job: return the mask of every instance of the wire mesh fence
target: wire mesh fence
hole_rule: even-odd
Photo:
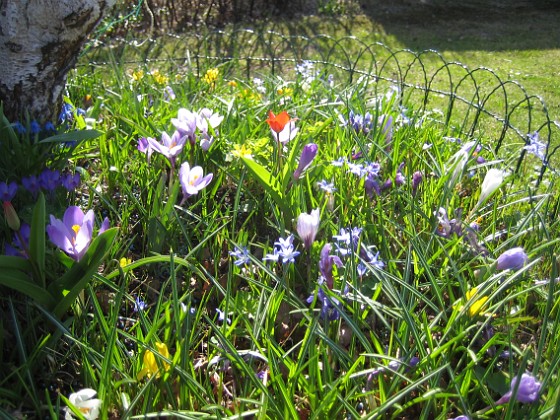
[[[120,63],[127,65],[164,65],[177,68],[188,67],[199,75],[211,67],[220,66],[232,75],[250,78],[264,74],[288,76],[294,73],[296,65],[305,61],[313,63],[321,75],[328,75],[347,85],[354,83],[370,83],[374,91],[382,93],[395,86],[402,104],[413,104],[419,112],[436,111],[443,126],[448,130],[465,136],[490,138],[495,153],[506,147],[519,153],[516,169],[520,166],[528,151],[523,146],[531,146],[536,140],[542,144],[539,182],[547,169],[557,173],[556,153],[560,146],[559,141],[560,125],[551,119],[546,104],[538,95],[530,93],[518,82],[502,78],[493,70],[482,67],[471,69],[461,63],[448,61],[436,50],[416,52],[406,49],[394,50],[379,42],[367,43],[353,36],[334,38],[328,35],[304,36],[285,35],[272,31],[254,31],[247,28],[229,31],[192,32],[180,35],[166,35],[141,41],[111,40],[112,53]],[[109,65],[104,59],[103,49],[95,48],[88,53],[88,65],[95,67]]]

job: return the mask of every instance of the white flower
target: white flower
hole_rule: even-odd
[[[310,214],[305,213],[301,213],[298,217],[297,224],[297,231],[300,237],[304,243],[305,248],[309,249],[314,241],[319,228],[320,221],[320,217],[319,208],[313,210]]]
[[[87,420],[94,420],[98,418],[102,401],[101,399],[92,398],[96,395],[96,391],[92,389],[86,388],[70,395],[68,399],[73,408],[80,412]],[[70,409],[67,408],[65,419],[70,420],[75,419]]]
[[[508,173],[505,171],[493,168],[491,168],[487,172],[482,184],[481,188],[481,192],[477,203],[477,207],[481,204],[495,192],[500,186],[503,182]]]

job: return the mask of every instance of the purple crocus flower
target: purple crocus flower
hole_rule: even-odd
[[[202,133],[207,133],[209,128],[216,129],[220,125],[224,118],[224,117],[218,114],[219,113],[214,113],[212,109],[206,108],[202,108],[199,112],[196,119],[196,126]]]
[[[420,171],[415,171],[412,176],[412,193],[413,195],[416,194],[417,189],[421,182],[422,182],[423,176],[422,172]]]
[[[29,175],[31,176],[23,177],[22,180],[21,179],[23,187],[26,189],[35,197],[40,190],[41,188],[40,182],[39,178],[35,175]]]
[[[12,244],[5,244],[5,251],[6,255],[11,256],[15,256],[19,257],[28,258],[27,250],[29,249],[29,241],[31,229],[29,224],[25,223],[22,223],[18,233],[14,233]]]
[[[62,186],[69,192],[74,190],[79,186],[80,182],[80,174],[77,172],[73,174],[68,173],[62,177]]]
[[[18,187],[17,182],[13,181],[9,183],[5,181],[6,182],[0,182],[0,200],[3,201],[11,201],[14,197],[17,191]]]
[[[541,388],[541,383],[536,380],[531,374],[523,373],[520,378],[517,376],[512,379],[510,386],[510,390],[499,399],[495,404],[500,405],[507,403],[515,393],[515,397],[519,402],[526,403],[532,403],[538,400],[538,395]],[[520,384],[517,384],[518,380]],[[517,391],[515,391],[517,387]]]
[[[178,114],[177,118],[172,118],[171,122],[179,132],[182,136],[186,136],[191,144],[194,145],[196,139],[195,137],[195,133],[197,125],[198,114],[190,111],[184,108],[178,109]]]
[[[314,241],[318,231],[320,222],[320,213],[318,208],[313,210],[312,210],[310,214],[306,213],[302,213],[298,216],[297,223],[297,231],[300,237],[304,243],[305,248],[309,249]]]
[[[334,281],[333,273],[332,272],[334,263],[339,267],[343,267],[343,263],[339,256],[331,255],[332,246],[330,243],[326,243],[323,247],[320,254],[319,268],[320,272],[326,283],[328,288],[332,290]]]
[[[504,252],[497,258],[497,270],[508,270],[506,269],[516,270],[520,269],[528,262],[528,257],[523,248],[519,247],[515,247]]]
[[[154,139],[149,137],[147,138],[148,142],[152,149],[164,155],[170,162],[172,167],[175,168],[175,162],[176,158],[182,151],[186,142],[187,136],[183,135],[177,130],[173,134],[171,137],[165,132],[162,133],[162,143],[158,142]]]
[[[47,168],[39,175],[39,183],[42,188],[47,191],[54,191],[60,184],[60,173],[58,170],[54,170]]]
[[[164,100],[167,101],[171,101],[176,99],[176,95],[175,95],[174,91],[171,86],[166,86],[164,89]]]
[[[183,202],[188,197],[196,194],[210,183],[213,177],[213,173],[203,176],[203,167],[197,166],[190,168],[188,162],[184,162],[179,169],[179,177],[184,197]]]
[[[299,162],[298,166],[293,174],[293,178],[296,180],[300,178],[302,174],[311,164],[315,158],[318,152],[318,148],[317,144],[313,143],[308,143],[310,144],[305,145],[302,152]]]
[[[371,198],[373,198],[375,193],[378,197],[381,193],[381,187],[379,184],[378,179],[375,175],[368,174],[365,179],[364,184],[365,191],[367,195]]]
[[[50,223],[46,228],[49,238],[55,245],[63,250],[68,255],[75,260],[79,261],[87,251],[92,239],[94,223],[94,213],[91,209],[84,215],[83,211],[78,207],[74,206],[70,206],[65,212],[62,220],[55,218],[52,214],[50,217]]]
[[[150,163],[150,159],[153,152],[153,150],[151,146],[150,147],[150,142],[147,137],[143,137],[138,140],[137,150],[147,155],[147,161],[148,165]],[[154,139],[152,139],[153,142],[157,141]]]

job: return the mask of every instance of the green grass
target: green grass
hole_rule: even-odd
[[[80,66],[69,78],[69,98],[78,105],[88,93],[93,99],[85,114],[102,136],[81,141],[75,148],[56,147],[51,159],[59,163],[62,156],[83,174],[81,189],[71,194],[47,195],[45,207],[35,205],[33,226],[50,223],[41,212],[61,218],[67,203],[94,210],[99,223],[105,215],[118,230],[116,242],[97,241],[90,257],[75,263],[33,229],[31,265],[42,259],[38,275],[48,286],[64,278],[66,291],[73,285],[82,289],[68,311],[57,312],[6,287],[12,277],[32,281],[24,262],[6,258],[0,260],[5,293],[1,299],[0,338],[0,414],[8,418],[20,411],[29,417],[60,416],[70,394],[86,387],[95,389],[102,401],[101,418],[173,417],[178,418],[449,418],[464,414],[474,418],[558,418],[559,315],[558,310],[558,178],[550,169],[537,184],[541,161],[528,153],[520,160],[521,141],[512,135],[496,150],[499,123],[475,123],[465,107],[457,106],[452,122],[457,128],[447,126],[411,92],[401,105],[387,84],[361,77],[347,83],[344,70],[335,70],[333,85],[323,78],[296,76],[292,60],[281,65],[286,72],[272,75],[266,62],[258,70],[262,87],[245,73],[245,61],[201,60],[199,70],[192,61],[126,63],[120,58],[109,66]],[[149,160],[136,148],[140,137],[160,138],[163,131],[171,134],[179,107],[199,112],[205,106],[224,116],[209,151],[188,142],[176,162],[200,166],[214,177],[207,187],[183,201],[178,173],[164,156],[154,151]],[[535,403],[514,401],[496,407],[495,402],[510,389],[511,379],[529,371],[541,384]],[[266,121],[269,111],[288,110],[300,132],[282,148],[272,135]],[[320,209],[320,227],[311,249],[305,249],[296,229],[299,214]],[[291,234],[298,255],[293,264],[262,260],[275,249],[274,242]],[[517,270],[497,271],[496,260],[505,250],[523,246],[529,261]],[[353,165],[379,163],[378,185],[386,185],[379,194],[369,191],[366,181],[350,171]],[[478,205],[483,181],[490,167],[506,170],[509,175],[487,200]],[[305,144],[317,143],[318,155],[300,180],[292,177]],[[351,110],[362,115],[371,111],[373,122],[366,133],[341,124]],[[352,226],[363,229],[347,253],[338,250],[336,236]],[[328,243],[343,263],[329,269],[318,264]],[[22,209],[34,208],[28,196],[18,193],[14,203],[22,219],[31,222]],[[162,43],[161,57],[184,57],[186,52]],[[247,263],[238,265],[230,252],[247,246]],[[378,122],[382,115],[394,118],[390,137]],[[210,85],[202,78],[216,64],[221,73]],[[95,257],[106,247],[109,251],[92,276],[82,274],[98,266]],[[322,179],[333,183],[336,190],[328,193],[317,186]],[[169,83],[177,97],[168,101],[162,91]],[[412,181],[415,172],[423,173],[423,180],[415,191]],[[461,146],[472,140],[482,147],[460,152]],[[461,125],[475,128],[472,138],[457,130]],[[341,167],[331,164],[342,156],[348,160]],[[453,222],[437,216],[442,207]],[[148,306],[134,310],[137,297]],[[128,70],[144,70],[135,80]],[[441,234],[449,224],[457,233]],[[332,274],[332,287],[321,279]],[[345,58],[334,54],[331,63]],[[376,253],[383,266],[374,264]]]

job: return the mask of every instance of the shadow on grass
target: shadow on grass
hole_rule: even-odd
[[[560,48],[560,0],[472,0],[464,2],[456,0],[394,0],[389,2],[380,0],[362,1],[362,12],[382,27],[385,33],[394,37],[406,47],[415,50],[420,50],[432,48],[442,51],[484,50],[497,51],[511,50],[552,49]]]

